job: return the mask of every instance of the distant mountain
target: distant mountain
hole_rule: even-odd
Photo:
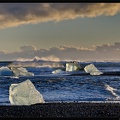
[[[42,62],[45,60],[41,60],[39,57],[35,56],[32,60],[34,62],[39,62],[37,61]]]

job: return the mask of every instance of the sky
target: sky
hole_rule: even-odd
[[[120,18],[120,3],[0,3],[0,43],[1,41],[0,48],[0,61],[19,60],[31,59],[37,56],[39,59],[46,60],[52,60],[56,61],[63,60],[91,61],[120,61],[120,22],[119,24]]]

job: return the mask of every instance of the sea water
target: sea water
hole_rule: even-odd
[[[34,76],[23,76],[19,77],[13,76],[0,76],[0,105],[10,105],[9,96],[9,88],[11,84],[19,83],[24,81],[28,79],[32,82],[37,90],[42,94],[45,101],[46,102],[95,102],[120,102],[120,76],[118,75],[103,75],[105,76],[99,75],[73,75],[71,74],[79,73],[85,72],[83,71],[66,72],[62,74],[53,74],[52,71],[59,69],[63,70],[63,66],[60,68],[59,64],[57,67],[54,63],[54,67],[50,62],[50,65],[45,65],[45,62],[42,66],[40,65],[28,66],[26,67],[24,62],[24,66],[20,65],[25,68],[30,72],[34,73]],[[85,67],[86,65],[93,64],[102,72],[119,72],[120,70],[120,62],[79,62],[79,64]],[[9,62],[0,62],[0,67],[9,65]],[[72,75],[68,76],[70,74]]]

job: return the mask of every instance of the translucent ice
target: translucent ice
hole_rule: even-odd
[[[13,76],[14,75],[12,71],[7,67],[6,66],[2,66],[0,69],[0,76]]]
[[[20,68],[15,67],[11,67],[11,69],[15,75],[16,76],[34,76],[34,74],[30,72],[29,72],[24,68],[20,67]]]
[[[58,69],[51,72],[54,74],[60,74],[64,73],[64,71],[60,69]]]
[[[66,63],[66,71],[76,71],[82,69],[82,67],[76,62],[69,62],[71,63]]]
[[[19,70],[23,72],[29,72],[25,69],[27,68],[19,67],[21,68],[16,68]]]
[[[29,105],[39,103],[45,103],[45,102],[42,95],[35,87],[32,82],[28,79],[26,81],[16,84],[11,84],[11,86],[9,88],[9,100],[12,105]]]
[[[90,73],[92,75],[97,75],[104,74],[98,70],[93,64],[91,64],[86,66],[85,66],[84,70],[86,71],[84,72]]]

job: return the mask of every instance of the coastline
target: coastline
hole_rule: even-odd
[[[0,118],[62,118],[77,118],[75,117],[82,118],[105,118],[120,118],[120,103],[88,103],[82,102],[84,103],[77,103],[73,102],[71,103],[42,103],[26,106],[28,105],[0,105]]]

